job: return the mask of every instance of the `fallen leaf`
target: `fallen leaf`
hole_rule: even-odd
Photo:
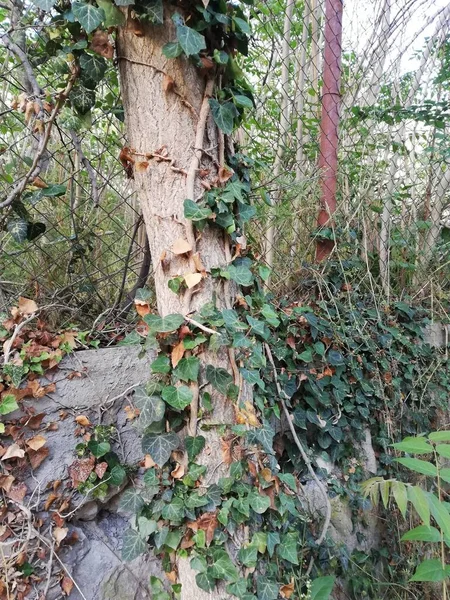
[[[68,344],[71,350],[72,349],[76,347],[76,342],[77,332],[73,331],[64,331],[60,338],[62,344],[63,343]]]
[[[6,492],[9,492],[15,479],[15,477],[11,475],[1,474],[0,475],[0,489],[2,489]]]
[[[177,464],[176,468],[171,472],[171,476],[175,479],[180,479],[184,476],[185,472],[185,467],[181,464]]]
[[[138,417],[140,412],[139,410],[133,407],[129,406],[124,406],[124,410],[126,414],[126,419],[131,421]]]
[[[62,540],[65,539],[68,533],[68,528],[59,527],[55,527],[53,530],[53,536],[58,546],[59,546]]]
[[[202,279],[202,274],[200,273],[189,273],[184,275],[184,280],[188,288],[192,288],[199,284]]]
[[[94,469],[95,463],[94,457],[91,457],[83,459],[75,460],[73,464],[69,468],[69,474],[72,480],[73,487],[77,487],[79,483],[85,482],[91,473]]]
[[[264,468],[260,471],[260,475],[264,480],[265,481],[269,483],[275,480],[275,478],[271,472],[269,468]]]
[[[173,368],[175,368],[183,356],[185,351],[183,340],[181,340],[177,345],[173,347],[171,354],[171,360]]]
[[[174,254],[179,255],[185,254],[189,252],[191,252],[192,248],[191,243],[190,245],[187,241],[180,237],[173,243],[171,250]]]
[[[135,299],[134,304],[135,304],[135,308],[138,315],[142,317],[150,313],[150,306],[148,302]]]
[[[80,415],[75,418],[76,423],[84,427],[87,427],[91,425],[91,424],[88,418],[84,415]]]
[[[27,455],[31,465],[32,469],[37,469],[41,464],[49,455],[49,447],[41,447],[39,450],[35,451],[31,449],[27,450]]]
[[[6,460],[12,458],[23,458],[25,454],[25,451],[18,446],[17,444],[13,443],[7,449],[5,453],[2,457],[1,460]]]
[[[147,469],[154,467],[156,464],[148,453],[145,455],[144,464],[144,468]]]
[[[19,310],[24,316],[28,316],[37,312],[38,310],[38,306],[34,300],[23,297],[20,296],[18,300],[18,306]]]
[[[165,572],[165,574],[168,579],[172,584],[176,584],[177,580],[177,574],[174,570],[169,572]]]
[[[217,513],[205,513],[199,517],[196,522],[198,529],[205,531],[206,537],[206,545],[209,546],[213,539],[215,531],[219,524],[217,517]]]
[[[223,166],[219,169],[218,173],[218,177],[219,183],[224,183],[228,181],[233,175],[234,173],[235,172],[227,167]]]
[[[98,30],[93,34],[92,39],[90,46],[90,49],[107,59],[112,59],[114,55],[114,50],[112,45],[109,40],[109,36],[107,32]]]
[[[232,440],[228,439],[222,439],[221,442],[222,459],[223,461],[226,465],[230,465],[233,461],[232,454]]]
[[[14,484],[11,488],[9,492],[7,492],[7,496],[13,500],[17,502],[22,502],[27,492],[27,487],[25,483],[23,482],[19,482],[21,483]]]
[[[40,429],[42,421],[45,416],[45,413],[41,413],[37,415],[35,415],[28,420],[26,424],[28,428],[33,429],[31,430],[36,430]]]
[[[294,580],[292,579],[291,578],[291,583],[282,585],[280,589],[280,593],[282,597],[288,599],[291,597],[295,590],[294,584]]]
[[[46,510],[47,512],[52,505],[59,497],[59,495],[55,493],[50,493],[45,503],[44,508],[45,512]]]
[[[37,435],[30,439],[26,440],[26,445],[30,447],[32,450],[36,451],[38,450],[45,445],[47,440],[43,436],[39,435]]]
[[[64,576],[61,583],[61,588],[65,595],[69,596],[72,590],[74,585],[73,580],[69,577],[68,576]]]
[[[102,463],[98,463],[95,468],[95,472],[100,479],[102,479],[108,467],[108,464],[105,462],[100,462]]]

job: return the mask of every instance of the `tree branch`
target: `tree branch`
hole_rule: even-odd
[[[326,509],[325,519],[321,533],[316,541],[317,546],[321,545],[324,540],[331,521],[331,514],[332,510],[326,487],[325,487],[316,474],[299,438],[294,427],[291,416],[283,398],[284,393],[279,383],[276,368],[269,345],[265,343],[265,349],[268,359],[272,366],[274,378],[280,401],[292,435],[295,443],[310,474],[322,495],[325,501]],[[312,562],[311,562],[307,572],[308,575],[312,567]]]
[[[84,166],[88,174],[89,179],[91,184],[91,189],[92,199],[95,207],[99,206],[99,195],[96,177],[94,169],[89,161],[82,151],[81,142],[78,136],[74,130],[70,130],[70,135],[72,139],[74,147],[79,156],[80,161]]]

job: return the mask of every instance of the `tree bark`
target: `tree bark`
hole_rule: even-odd
[[[175,39],[175,29],[167,6],[164,26],[140,23],[138,32],[131,17],[118,34],[117,45],[121,86],[130,158],[134,161],[133,168],[136,192],[141,205],[153,260],[156,297],[159,313],[163,316],[173,313],[189,314],[214,299],[219,309],[232,306],[232,293],[230,285],[221,283],[209,276],[210,268],[224,265],[231,261],[227,238],[217,226],[207,226],[197,237],[191,222],[185,219],[183,203],[186,198],[196,201],[201,197],[204,190],[200,183],[199,170],[209,174],[203,176],[211,182],[216,177],[223,158],[223,139],[210,114],[208,101],[212,88],[212,81],[204,76],[187,58],[168,59],[162,53],[162,46]],[[207,274],[196,287],[180,295],[173,293],[167,285],[171,278],[195,271],[192,256],[175,254],[171,251],[174,242],[181,237],[191,245],[192,253],[198,252]],[[218,480],[227,468],[222,463],[220,440],[215,427],[201,433],[206,439],[205,451],[195,460],[209,467],[205,477],[209,484]],[[179,578],[182,585],[181,600],[214,598],[216,594],[203,592],[195,585],[195,574],[185,559],[178,563]],[[216,424],[232,424],[234,420],[233,406],[220,394],[212,390],[213,409],[210,421]],[[230,353],[225,350],[213,353],[209,350],[198,356],[201,362],[201,381],[206,363],[226,368],[231,372]],[[194,435],[197,424],[197,406],[193,402],[191,406],[190,435]]]

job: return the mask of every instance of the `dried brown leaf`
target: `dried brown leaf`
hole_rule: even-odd
[[[173,347],[171,354],[171,360],[173,368],[175,368],[183,356],[185,351],[183,340],[181,340],[177,345]]]
[[[223,166],[219,169],[218,173],[218,177],[219,183],[226,183],[233,175],[234,173],[235,172],[227,167]]]
[[[1,459],[2,461],[7,460],[13,458],[23,458],[25,454],[25,451],[19,447],[16,443],[14,443],[9,446],[4,454]]]
[[[175,479],[180,479],[184,476],[185,472],[185,467],[181,464],[177,464],[176,468],[171,472],[171,476]]]
[[[69,474],[72,480],[73,487],[77,487],[79,483],[85,482],[91,473],[94,469],[95,463],[94,457],[90,457],[88,458],[75,460],[73,464],[69,468]]]
[[[192,246],[187,241],[180,237],[173,243],[171,250],[174,254],[179,255],[185,254],[191,251],[192,250]]]
[[[91,424],[88,418],[84,415],[78,415],[75,419],[76,423],[81,426],[86,427],[90,426]]]
[[[175,83],[173,79],[170,75],[166,74],[164,74],[162,88],[163,86],[163,91],[166,93],[173,91],[175,86]]]
[[[63,592],[66,596],[69,596],[73,588],[74,584],[73,580],[69,577],[65,575],[61,582],[61,588]]]
[[[59,546],[62,540],[65,539],[68,533],[68,528],[60,527],[55,527],[53,530],[53,536],[58,546]]]
[[[27,487],[25,483],[24,482],[20,482],[18,483],[13,485],[7,494],[8,497],[17,502],[22,502],[27,492]]]
[[[41,435],[37,435],[32,438],[27,440],[26,441],[26,445],[30,447],[32,450],[36,451],[38,450],[46,444],[46,438]]]
[[[184,275],[184,280],[186,284],[189,289],[194,287],[199,284],[203,277],[201,273],[189,273]]]
[[[38,468],[43,461],[48,457],[49,453],[49,447],[40,447],[37,451],[30,449],[27,451],[27,455],[30,462],[31,466],[34,470]]]
[[[98,30],[93,35],[92,40],[90,45],[90,49],[107,59],[112,59],[114,55],[114,50],[112,45],[109,40],[109,36],[107,32]]]
[[[38,311],[38,306],[34,300],[23,297],[19,297],[18,304],[19,311],[24,315],[30,315]]]
[[[108,464],[105,462],[100,462],[102,463],[98,463],[95,467],[95,472],[100,479],[102,479],[108,467]]]
[[[11,475],[1,474],[0,475],[0,489],[2,489],[6,492],[9,492],[15,480],[15,477]]]

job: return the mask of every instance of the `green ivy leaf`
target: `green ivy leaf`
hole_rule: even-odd
[[[28,221],[24,219],[20,218],[15,218],[8,220],[6,227],[7,230],[15,241],[20,244],[24,242],[27,238],[28,226]]]
[[[100,26],[105,17],[105,15],[102,9],[98,8],[91,4],[83,2],[74,2],[72,5],[72,11],[75,18],[81,25],[86,32],[86,33],[90,33]]]
[[[270,506],[270,499],[268,496],[264,496],[257,493],[254,493],[251,497],[250,502],[250,506],[252,510],[258,514],[262,514],[267,511]]]
[[[107,67],[106,61],[103,57],[99,56],[86,54],[82,54],[79,60],[81,69],[90,81],[91,80],[96,84],[100,82],[103,78],[105,74]]]
[[[159,355],[151,364],[151,369],[152,373],[157,373],[166,374],[171,371],[170,358],[165,355]]]
[[[139,420],[139,426],[143,428],[143,429],[147,427],[151,424],[162,420],[165,413],[165,405],[162,399],[157,396],[149,396],[146,391],[145,388],[140,386],[141,387],[136,388],[134,395],[134,402],[136,406],[140,411]]]
[[[198,54],[201,50],[206,49],[206,42],[204,36],[199,33],[193,29],[185,25],[177,25],[176,30],[178,43],[180,44],[187,57]]]
[[[329,600],[334,585],[335,579],[333,576],[326,576],[317,578],[312,582],[310,590],[310,596],[311,600]]]
[[[222,311],[222,315],[226,328],[233,332],[241,330],[247,330],[248,326],[240,320],[238,315],[236,311],[232,309],[225,309]]]
[[[279,479],[289,487],[293,492],[297,493],[297,481],[295,477],[290,473],[279,473],[278,475]]]
[[[253,281],[253,275],[249,268],[242,264],[236,266],[231,264],[228,268],[228,272],[231,279],[235,281],[238,285],[248,286],[252,285]]]
[[[233,20],[236,25],[238,29],[238,30],[247,35],[251,35],[251,30],[250,26],[246,20],[235,16],[233,16]]]
[[[153,314],[145,315],[144,320],[149,326],[152,331],[158,333],[169,333],[177,330],[181,326],[184,321],[184,317],[179,314],[170,314],[164,317],[159,317],[161,316]]]
[[[173,386],[167,386],[163,389],[162,393],[162,397],[165,402],[174,408],[178,410],[183,410],[191,403],[193,398],[193,394],[189,387],[182,385],[177,387]]]
[[[181,521],[184,517],[185,512],[183,500],[179,497],[174,497],[169,504],[165,505],[162,511],[162,517],[167,520],[177,522]]]
[[[0,404],[0,415],[5,415],[10,413],[18,409],[19,407],[13,394],[8,394],[3,397],[3,398]]]
[[[101,442],[94,440],[88,441],[88,448],[96,458],[99,458],[110,452],[111,448],[110,444],[107,442]]]
[[[273,454],[273,440],[275,433],[271,426],[266,422],[265,422],[261,428],[255,429],[248,431],[247,436],[252,442],[256,441],[256,442],[260,443],[264,450],[270,454]]]
[[[254,109],[253,108],[253,104],[252,100],[248,97],[243,95],[235,95],[234,94],[233,99],[236,105],[242,108]]]
[[[206,378],[209,383],[222,394],[225,395],[227,394],[228,386],[233,382],[233,378],[231,374],[227,370],[223,368],[216,368],[211,365],[206,365]]]
[[[186,449],[188,456],[189,461],[192,461],[203,449],[207,440],[202,436],[199,435],[194,437],[188,436],[185,439],[185,443]]]
[[[126,472],[124,468],[120,465],[116,465],[112,468],[111,472],[110,479],[109,483],[114,486],[119,486],[122,484],[126,477]]]
[[[257,588],[258,600],[275,600],[278,598],[279,586],[276,582],[270,580],[265,577],[257,577]]]
[[[182,380],[187,382],[191,381],[195,382],[198,380],[199,370],[199,358],[192,356],[190,357],[182,358],[179,362],[173,373],[175,377]]]
[[[442,581],[448,577],[450,573],[450,567],[448,566],[444,569],[442,565],[441,560],[436,558],[437,559],[428,559],[419,564],[414,575],[409,581],[434,582]]]
[[[298,554],[298,541],[299,537],[297,533],[287,533],[282,536],[281,542],[277,550],[277,555],[281,558],[290,562],[295,565],[299,565]]]
[[[129,562],[133,560],[142,554],[147,551],[147,545],[138,532],[132,529],[128,529],[123,536],[122,557],[124,561]]]
[[[155,24],[164,24],[164,17],[163,0],[146,0],[144,4],[139,4],[139,12],[140,16],[146,19]]]
[[[95,91],[88,89],[80,84],[74,87],[74,88],[69,95],[69,98],[73,107],[81,114],[86,114],[95,104],[96,98]]]
[[[173,450],[179,447],[179,437],[173,432],[168,432],[170,433],[154,435],[156,434],[147,433],[143,436],[142,445],[143,452],[150,455],[154,462],[161,468],[169,459],[172,451]]]
[[[144,500],[140,493],[134,489],[127,489],[123,494],[120,501],[120,508],[125,511],[130,513],[137,514],[144,505]]]
[[[162,52],[164,56],[170,59],[174,59],[178,57],[182,54],[183,50],[182,46],[177,42],[170,42],[166,44],[162,47]]]
[[[125,21],[125,17],[123,13],[109,0],[97,0],[98,7],[103,10],[105,15],[104,26],[108,28],[111,27],[124,25]]]
[[[258,335],[265,340],[268,340],[270,334],[269,330],[264,322],[254,318],[252,316],[248,315],[246,318],[251,328],[252,332]]]
[[[255,567],[257,562],[257,558],[258,550],[256,545],[251,544],[240,548],[238,556],[239,561],[246,567]]]
[[[143,516],[140,516],[137,521],[139,533],[141,537],[145,540],[152,534],[158,530],[158,526],[156,521],[147,518]]]
[[[259,265],[258,269],[260,277],[264,282],[268,281],[269,278],[271,274],[271,270],[268,266],[264,265]]]
[[[212,591],[215,587],[216,580],[211,574],[209,569],[205,572],[196,574],[196,583],[199,588],[203,590],[208,592]]]
[[[281,323],[280,319],[278,317],[277,313],[273,308],[273,307],[267,304],[264,304],[261,310],[262,315],[263,315],[268,323],[273,326],[276,327]]]
[[[35,5],[39,8],[47,12],[48,12],[52,9],[56,2],[56,0],[32,0]]]
[[[213,551],[213,559],[214,561],[211,567],[211,576],[217,579],[234,580],[238,579],[238,572],[236,567],[227,553],[224,550],[218,549]]]
[[[275,548],[280,542],[280,536],[278,532],[274,531],[269,531],[267,535],[267,548],[269,555],[271,559],[274,554]]]
[[[209,101],[212,115],[217,126],[227,135],[232,135],[234,128],[234,121],[238,111],[232,102],[219,103],[216,99],[212,98]]]
[[[239,578],[236,582],[228,584],[226,587],[226,592],[240,598],[247,592],[247,579],[243,578]]]
[[[212,216],[212,212],[210,208],[206,207],[202,207],[198,204],[190,199],[186,199],[184,202],[184,217],[191,220],[196,221],[200,221],[208,218]]]

